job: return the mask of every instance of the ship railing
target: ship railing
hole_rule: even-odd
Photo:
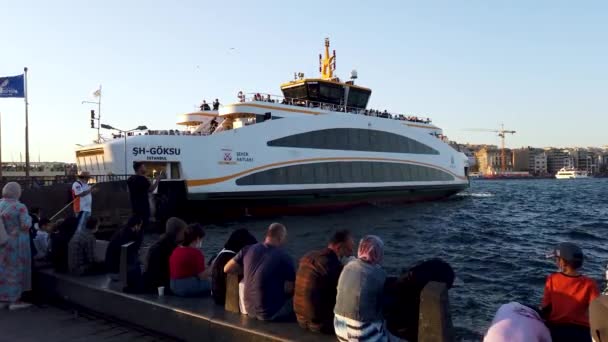
[[[318,109],[330,111],[370,116],[396,120],[428,124],[432,122],[430,118],[424,118],[413,115],[409,115],[384,111],[334,104],[286,97],[265,93],[247,93],[239,96],[239,101],[243,103],[246,102],[264,102],[281,104],[286,105]]]
[[[33,189],[53,186],[60,184],[71,184],[75,182],[78,176],[74,175],[62,175],[60,176],[32,176],[28,178],[24,176],[4,176],[0,178],[0,187],[2,187],[9,182],[16,182],[20,184],[23,189]],[[120,181],[126,181],[131,175],[91,175],[90,178],[89,183],[100,183]]]
[[[144,132],[144,133],[128,135],[127,137],[136,136],[160,136],[158,135],[167,136],[201,136],[208,135],[208,133],[200,132],[195,132],[184,130],[170,129],[172,130],[149,130]],[[124,135],[119,134],[111,136],[113,137],[109,140],[112,140],[124,139]]]

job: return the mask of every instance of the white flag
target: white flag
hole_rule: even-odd
[[[92,94],[93,97],[98,98],[101,96],[101,85],[100,88],[94,91]]]

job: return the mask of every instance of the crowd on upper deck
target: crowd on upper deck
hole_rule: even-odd
[[[311,108],[319,108],[325,110],[340,112],[344,112],[391,119],[428,124],[432,121],[428,118],[422,118],[415,116],[409,116],[407,115],[390,113],[386,110],[382,111],[373,109],[365,109],[354,107],[349,107],[342,105],[338,105],[292,98],[283,98],[280,100],[276,100],[269,94],[264,95],[256,92],[251,98],[252,101],[257,101],[273,103],[279,103],[288,105],[292,105]],[[239,98],[240,102],[246,102],[246,96],[239,92]]]
[[[445,283],[447,288],[452,288],[456,274],[447,262],[437,258],[420,261],[396,276],[389,276],[384,268],[385,244],[378,235],[364,235],[356,246],[354,234],[347,230],[339,230],[329,236],[326,247],[309,251],[297,263],[287,251],[288,231],[285,225],[278,223],[270,224],[260,241],[244,227],[234,230],[220,251],[209,259],[203,251],[203,244],[207,237],[204,227],[197,223],[188,224],[176,217],[167,219],[165,233],[149,247],[142,261],[139,253],[145,231],[149,230],[151,211],[148,195],[156,189],[161,175],[150,181],[143,163],[133,163],[135,174],[127,181],[133,214],[126,224],[111,237],[102,261],[95,254],[97,241],[95,235],[101,222],[92,214],[92,195],[96,190],[87,183],[88,175],[82,172],[72,187],[74,216],[54,223],[41,216],[39,210],[26,208],[20,201],[21,189],[18,183],[8,183],[2,188],[0,242],[0,306],[15,310],[29,307],[21,296],[32,288],[32,261],[48,260],[57,272],[66,272],[76,277],[106,273],[116,280],[121,272],[123,247],[128,246],[125,291],[135,293],[155,293],[187,297],[211,296],[218,305],[225,305],[229,274],[239,276],[240,313],[262,321],[297,321],[301,328],[318,333],[335,334],[339,341],[417,341],[420,295],[425,286],[432,281]],[[486,342],[565,341],[600,341],[608,339],[608,297],[601,296],[596,282],[580,272],[585,257],[580,246],[566,242],[558,245],[551,254],[559,270],[546,278],[542,300],[538,307],[511,302],[499,308],[484,338]]]

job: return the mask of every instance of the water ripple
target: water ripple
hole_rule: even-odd
[[[289,231],[288,251],[298,258],[309,250],[323,247],[333,230],[348,228],[359,238],[371,232],[380,236],[386,241],[386,259],[384,265],[388,272],[394,274],[423,258],[440,257],[451,263],[457,274],[456,287],[449,292],[458,340],[477,341],[489,324],[494,313],[501,304],[514,300],[533,305],[539,304],[546,275],[556,270],[552,260],[545,259],[545,255],[556,244],[563,241],[571,241],[580,245],[586,253],[584,272],[597,280],[602,287],[603,267],[608,260],[608,210],[603,204],[608,188],[608,179],[588,179],[569,182],[551,180],[474,181],[470,189],[446,201],[405,205],[370,206],[343,212],[316,216],[255,219],[226,223],[210,227],[204,245],[205,253],[212,254],[218,251],[233,228],[246,226],[261,240],[265,229],[273,221],[285,223]]]

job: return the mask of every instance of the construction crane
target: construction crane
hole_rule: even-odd
[[[505,140],[506,134],[514,134],[517,132],[513,130],[505,130],[504,125],[505,124],[501,124],[500,129],[496,130],[490,129],[466,129],[466,131],[488,132],[497,133],[497,134],[501,139],[501,171],[503,174],[506,170],[506,161]]]

